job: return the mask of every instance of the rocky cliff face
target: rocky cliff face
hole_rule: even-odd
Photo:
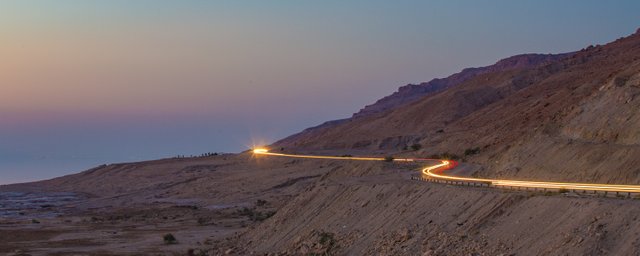
[[[425,96],[457,85],[479,75],[488,73],[505,71],[515,69],[528,68],[546,64],[559,60],[570,54],[522,54],[503,59],[489,66],[474,68],[467,68],[446,78],[437,78],[430,81],[418,84],[410,84],[400,87],[398,91],[377,101],[373,104],[366,106],[352,116],[357,118],[383,112],[403,106],[407,105]]]

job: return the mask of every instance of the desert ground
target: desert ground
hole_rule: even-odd
[[[399,163],[296,159],[254,156],[249,152],[208,157],[158,160],[140,163],[107,165],[78,174],[36,183],[3,186],[0,190],[45,193],[57,191],[73,192],[78,196],[59,205],[24,210],[23,215],[1,218],[0,231],[5,242],[0,245],[0,253],[10,255],[314,255],[374,254],[385,255],[604,255],[627,255],[640,253],[638,230],[640,223],[635,213],[640,209],[640,201],[633,198],[596,196],[578,193],[539,193],[446,185],[412,180],[419,166]],[[482,168],[477,164],[464,162],[460,172],[470,174]],[[165,234],[172,234],[177,241],[164,241]],[[340,152],[317,152],[336,155]]]

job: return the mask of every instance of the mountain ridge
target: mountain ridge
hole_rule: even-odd
[[[464,69],[445,78],[436,78],[429,81],[418,84],[410,84],[399,87],[397,91],[376,101],[375,103],[365,106],[349,118],[327,121],[319,125],[307,128],[300,132],[286,137],[274,143],[276,145],[289,144],[301,137],[316,135],[321,134],[325,131],[338,125],[346,123],[355,119],[365,118],[393,110],[413,103],[428,95],[436,93],[458,85],[482,74],[512,70],[548,64],[570,56],[573,52],[568,53],[552,54],[539,54],[533,53],[516,55],[501,59],[490,66],[464,68]]]

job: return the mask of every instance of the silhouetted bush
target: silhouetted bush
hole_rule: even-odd
[[[459,157],[458,155],[447,152],[446,152],[441,155],[442,159],[449,160],[458,160],[460,159],[460,155]]]
[[[411,149],[414,151],[420,150],[422,147],[422,145],[420,144],[416,144],[418,143],[411,145]]]
[[[256,206],[264,206],[267,202],[266,200],[258,199],[256,202]]]
[[[247,216],[250,220],[255,221],[262,221],[273,216],[277,212],[273,211],[264,211],[266,212],[255,211],[254,209],[250,209],[250,208],[245,207],[241,210],[238,210],[238,213],[243,216]]]
[[[323,232],[320,235],[320,244],[325,245],[332,245],[335,241],[333,233]]]
[[[476,148],[470,148],[465,150],[464,154],[465,156],[469,156],[477,154],[480,152],[480,148],[478,147],[474,147]]]
[[[559,193],[567,193],[570,191],[568,189],[562,188],[560,190],[559,188]]]
[[[440,154],[434,154],[429,156],[429,158],[437,159],[450,160],[458,160],[461,158],[458,155],[447,152]]]
[[[255,212],[255,214],[249,218],[254,221],[262,221],[267,219],[273,216],[277,212],[273,211],[267,211],[265,212]]]
[[[177,239],[170,233],[163,235],[163,240],[165,244],[173,244],[177,243]]]
[[[385,156],[384,159],[385,162],[392,162],[394,159],[394,157],[392,156]]]

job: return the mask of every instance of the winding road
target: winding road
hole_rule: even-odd
[[[445,181],[480,184],[488,184],[486,186],[499,187],[545,189],[566,190],[595,191],[633,193],[640,193],[640,185],[595,184],[589,183],[578,183],[556,182],[512,180],[499,179],[477,178],[453,176],[444,174],[445,171],[455,168],[457,162],[449,160],[418,158],[395,158],[391,161],[398,162],[432,162],[433,164],[423,167],[421,171],[423,178]],[[363,157],[341,156],[300,155],[269,152],[267,148],[257,148],[252,151],[256,155],[274,156],[296,158],[319,159],[347,160],[366,161],[387,161],[392,160],[381,157]]]

